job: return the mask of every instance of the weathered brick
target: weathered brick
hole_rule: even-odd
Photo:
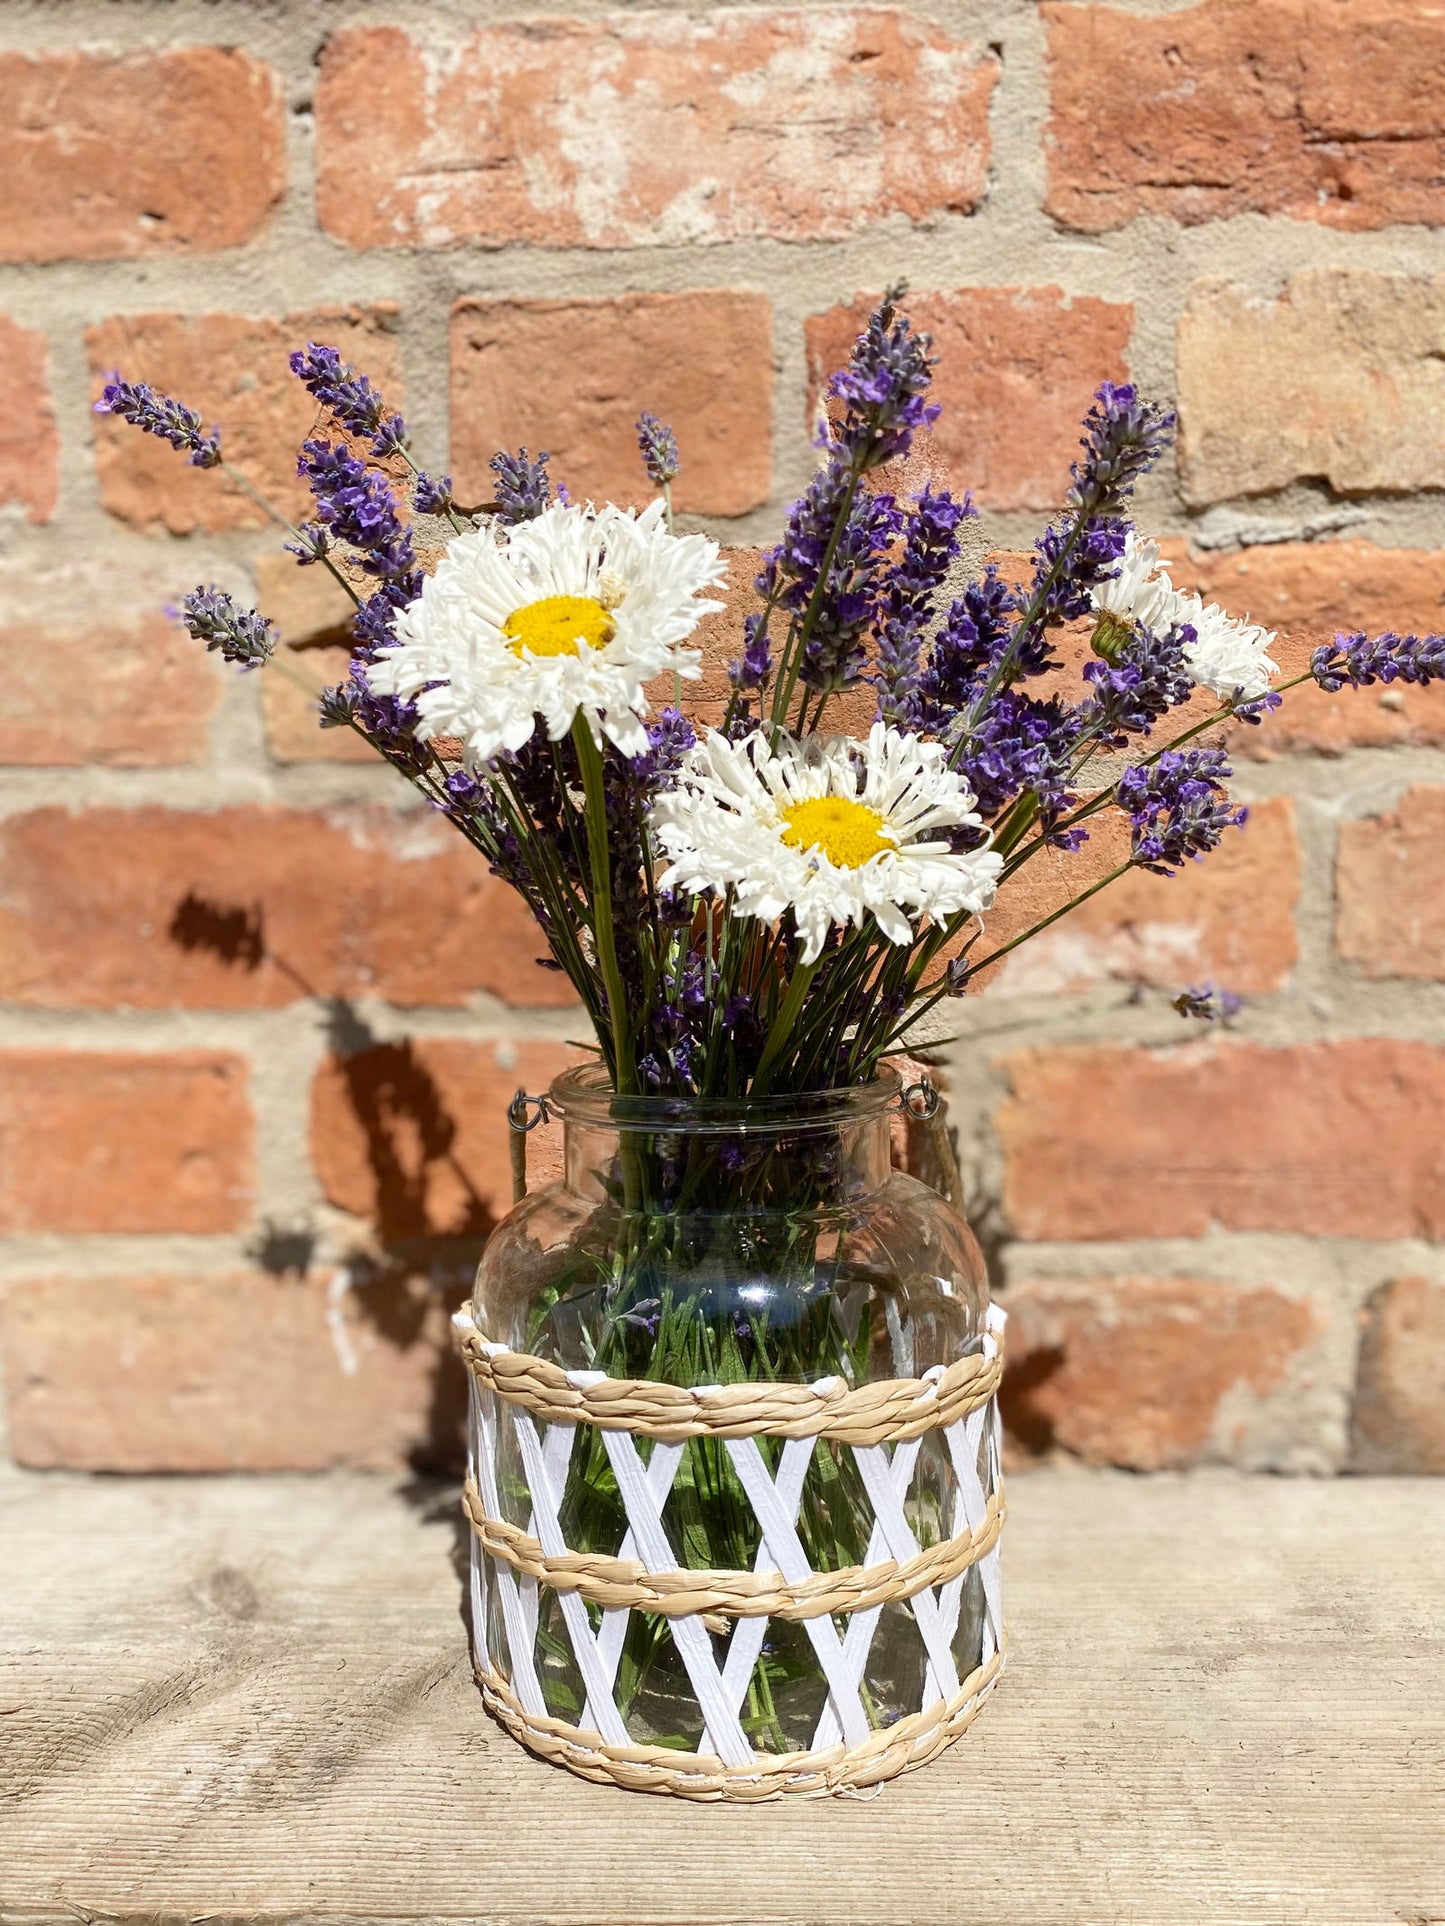
[[[683,461],[673,494],[680,511],[735,516],[764,504],[770,494],[773,388],[772,313],[766,296],[746,291],[694,290],[679,294],[633,294],[614,300],[459,301],[453,310],[451,357],[452,466],[459,495],[465,502],[490,500],[494,481],[487,464],[499,448],[549,449],[552,473],[576,496],[637,503],[653,493],[641,463],[634,427],[639,410],[646,407],[674,426]]]
[[[33,524],[51,520],[58,500],[60,443],[49,391],[49,355],[44,334],[21,326],[6,315],[0,315],[0,381],[8,401],[0,419],[0,507],[18,503]]]
[[[538,244],[608,248],[719,242],[757,237],[794,240],[843,237],[892,214],[919,223],[946,212],[971,211],[984,194],[988,153],[987,113],[997,65],[931,22],[895,9],[719,9],[703,12],[616,13],[592,20],[550,17],[480,27],[440,48],[398,26],[360,26],[334,33],[324,49],[316,95],[319,153],[318,208],[323,227],[353,247]]]
[[[361,1279],[324,1271],[300,1277],[253,1273],[104,1276],[88,1272],[14,1281],[0,1300],[0,1323],[8,1384],[8,1429],[14,1458],[26,1466],[117,1472],[451,1469],[457,1460],[465,1381],[445,1342],[449,1303],[420,1279]]]
[[[1336,937],[1339,954],[1369,978],[1445,979],[1445,786],[1422,784],[1406,790],[1394,811],[1341,825],[1336,874]]]
[[[1179,466],[1184,492],[1196,504],[1267,492],[1302,479],[1323,479],[1337,491],[1408,490],[1445,487],[1445,444],[1438,431],[1445,338],[1445,276],[1390,275],[1345,268],[1311,268],[1294,275],[1277,298],[1264,298],[1227,279],[1195,282],[1178,326]]]
[[[1135,869],[982,975],[977,986],[1002,994],[1078,992],[1115,979],[1176,991],[1205,979],[1249,995],[1280,989],[1299,956],[1294,916],[1300,887],[1300,855],[1292,802],[1277,797],[1254,806],[1244,830],[1228,832],[1215,852],[1169,879]],[[1049,850],[1038,854],[1010,880],[986,920],[986,933],[973,952],[979,959],[1054,911],[1129,857],[1129,825],[1116,810],[1090,820],[1091,843],[1074,855]]]
[[[1181,588],[1194,589],[1238,617],[1248,616],[1278,633],[1273,655],[1286,679],[1306,671],[1312,651],[1342,631],[1432,633],[1442,627],[1440,565],[1434,550],[1386,549],[1364,541],[1333,540],[1315,543],[1281,543],[1221,554],[1188,553],[1181,544],[1168,544],[1172,577]],[[1260,759],[1299,749],[1338,753],[1355,746],[1437,745],[1445,741],[1445,685],[1412,688],[1400,683],[1329,695],[1310,683],[1289,691],[1279,709],[1260,724],[1231,730],[1231,748],[1236,754]]]
[[[308,516],[310,496],[296,474],[296,450],[318,420],[317,406],[288,368],[288,353],[311,338],[333,344],[371,376],[394,406],[402,402],[394,306],[382,302],[368,307],[317,308],[264,319],[238,315],[157,313],[114,316],[88,329],[85,336],[95,395],[117,369],[128,379],[149,381],[221,426],[223,450],[261,491],[293,519]],[[176,534],[265,525],[265,513],[217,470],[197,470],[163,441],[111,416],[94,417],[95,453],[102,503],[111,514],[142,529]]]
[[[1353,1417],[1353,1469],[1367,1472],[1409,1474],[1445,1473],[1445,1284],[1418,1276],[1394,1279],[1375,1291],[1364,1313]]]
[[[196,579],[166,560],[158,566],[123,563],[106,554],[79,552],[41,563],[18,551],[0,562],[0,656],[7,668],[6,702],[0,714],[0,765],[39,767],[165,767],[198,763],[207,755],[209,726],[230,673],[165,614]]]
[[[328,1201],[373,1225],[385,1243],[431,1236],[470,1237],[486,1235],[511,1206],[512,1186],[507,1106],[519,1086],[537,1094],[579,1056],[564,1045],[538,1041],[479,1042],[424,1036],[330,1057],[317,1075],[312,1091],[311,1134],[313,1164]],[[528,1188],[537,1189],[560,1173],[561,1125],[539,1125],[527,1137]]]
[[[240,1229],[250,1218],[252,1183],[252,1124],[244,1061],[230,1054],[194,1051],[159,1054],[49,1050],[8,1050],[0,1054],[0,1229],[7,1234],[107,1232],[219,1232]]]
[[[1061,1449],[1092,1463],[1152,1472],[1213,1459],[1236,1461],[1248,1450],[1247,1405],[1280,1390],[1319,1329],[1319,1316],[1309,1304],[1270,1287],[1191,1279],[1105,1276],[1079,1280],[1029,1279],[1007,1287],[1008,1365],[1000,1402],[1010,1437],[1029,1454]]]
[[[0,261],[29,262],[138,256],[235,247],[255,236],[283,194],[285,182],[285,117],[279,78],[268,65],[237,49],[197,46],[119,54],[87,50],[0,54],[0,177],[7,185],[0,211]]]
[[[566,977],[534,966],[545,947],[525,905],[446,822],[430,813],[377,808],[318,811],[258,807],[182,814],[157,807],[70,812],[56,806],[0,823],[0,968],[9,1001],[32,1007],[266,1008],[306,996],[381,996],[403,1004],[460,1004],[482,989],[515,1003],[560,1004],[573,1000]]]
[[[1445,1230],[1445,1139],[1420,1125],[1445,1103],[1445,1047],[1401,1039],[1376,1037],[1271,1048],[1236,1040],[1208,1040],[1157,1051],[1082,1045],[1022,1052],[1003,1060],[1013,1091],[999,1111],[998,1128],[1006,1157],[1005,1210],[1017,1235],[1034,1240],[1201,1235],[1211,1227],[1370,1238],[1435,1237]]]
[[[909,295],[908,314],[918,328],[933,334],[938,361],[932,394],[944,409],[927,445],[937,475],[957,488],[971,488],[980,502],[997,509],[1052,508],[1062,500],[1071,461],[1076,457],[1080,422],[1100,381],[1126,377],[1128,347],[1134,324],[1134,307],[1086,296],[1066,296],[1060,288],[969,288]],[[871,293],[809,319],[806,325],[810,383],[810,421],[828,373],[843,364],[878,295]]]
[[[1350,229],[1445,221],[1445,121],[1439,104],[1445,84],[1445,20],[1431,7],[1391,0],[1208,0],[1148,17],[1103,6],[1047,5],[1051,102],[1047,211],[1069,227],[1098,233],[1147,214],[1193,223],[1252,212],[1286,215]]]

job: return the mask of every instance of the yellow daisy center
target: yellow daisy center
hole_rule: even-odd
[[[886,832],[884,816],[859,801],[830,796],[800,801],[784,807],[780,813],[786,825],[781,839],[788,847],[805,850],[820,849],[835,866],[858,869],[879,853],[897,846]]]
[[[607,609],[594,598],[556,594],[528,604],[512,612],[503,623],[503,631],[513,652],[520,656],[525,648],[538,658],[578,654],[580,642],[595,648],[604,647],[613,635],[613,621]]]

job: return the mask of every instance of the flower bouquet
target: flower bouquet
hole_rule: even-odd
[[[1176,589],[1125,515],[1136,481],[1168,448],[1174,416],[1122,384],[1098,389],[1060,515],[1039,537],[1024,581],[991,564],[966,581],[956,567],[970,501],[929,484],[902,500],[893,477],[933,420],[930,341],[912,330],[892,292],[829,383],[815,474],[757,575],[720,698],[685,709],[703,666],[693,639],[725,579],[717,542],[674,527],[670,492],[680,461],[671,429],[643,413],[637,440],[655,498],[641,511],[572,500],[526,450],[496,455],[494,499],[468,506],[411,459],[404,423],[334,349],[312,343],[291,360],[326,421],[299,455],[316,514],[288,534],[299,565],[329,570],[356,605],[350,679],[320,697],[320,726],[358,732],[522,895],[587,1014],[590,1063],[513,1111],[519,1129],[545,1101],[564,1118],[566,1177],[524,1198],[490,1240],[458,1340],[471,1374],[472,1617],[475,1665],[489,1705],[526,1745],[592,1778],[706,1799],[864,1787],[934,1756],[975,1714],[1004,1659],[997,1544],[1002,1517],[996,1401],[1001,1331],[976,1244],[949,1202],[889,1166],[889,1117],[906,1098],[890,1062],[945,999],[962,996],[990,965],[1133,868],[1168,877],[1246,820],[1230,799],[1221,725],[1255,722],[1282,699],[1268,633]],[[991,939],[992,908],[1046,851],[1075,856],[1109,816],[1124,828],[1120,860],[1033,922]],[[1352,635],[1318,651],[1304,676],[1327,689],[1445,673],[1445,638]],[[98,404],[255,492],[193,410],[117,375]],[[266,618],[204,587],[181,610],[190,633],[243,670],[278,661]],[[1058,640],[1080,618],[1091,624],[1092,654],[1070,687]],[[1180,997],[1186,1015],[1220,1015],[1221,999],[1203,988]]]

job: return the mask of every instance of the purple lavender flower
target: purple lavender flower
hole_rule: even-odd
[[[505,525],[512,526],[537,518],[547,506],[551,497],[551,484],[547,473],[548,453],[543,450],[533,461],[523,446],[515,455],[503,451],[493,457],[489,465],[496,477],[495,492],[498,519]]]
[[[927,485],[916,499],[908,521],[903,553],[887,574],[877,605],[879,718],[902,729],[918,729],[923,725],[924,706],[920,689],[920,655],[923,633],[933,614],[933,597],[958,551],[957,527],[972,510],[971,500],[956,501],[947,491],[935,492]]]
[[[1217,989],[1207,982],[1199,986],[1188,988],[1171,1000],[1171,1006],[1183,1017],[1204,1021],[1229,1021],[1243,1006],[1243,999],[1229,989]]]
[[[275,637],[270,624],[258,611],[242,609],[230,596],[215,588],[198,588],[183,598],[178,614],[187,631],[195,638],[204,642],[208,651],[219,651],[223,659],[246,671],[262,665],[274,655]]]
[[[296,529],[298,540],[282,544],[286,551],[294,555],[301,566],[308,566],[322,560],[331,553],[332,545],[328,531],[320,522],[302,522]]]
[[[1123,641],[1104,659],[1091,659],[1082,672],[1095,689],[1094,699],[1084,709],[1085,725],[1097,731],[1101,745],[1123,748],[1130,734],[1149,734],[1155,721],[1171,707],[1188,701],[1194,687],[1185,662],[1185,647],[1195,639],[1195,629],[1184,623],[1158,636],[1141,623],[1135,623]]]
[[[1004,674],[1043,651],[1047,658],[1046,631],[1091,611],[1093,590],[1115,576],[1130,525],[1118,514],[1141,476],[1159,459],[1171,440],[1176,416],[1156,404],[1141,400],[1130,384],[1103,383],[1084,421],[1083,460],[1072,465],[1065,517],[1045,530],[1035,545],[1033,579],[1028,606],[998,673]]]
[[[697,738],[692,724],[680,709],[670,705],[663,709],[657,720],[645,726],[650,746],[643,754],[631,759],[630,766],[634,780],[644,794],[650,796],[673,786],[685,755],[694,745]]]
[[[1003,581],[995,564],[989,564],[980,578],[967,586],[962,597],[952,604],[935,639],[918,686],[925,726],[940,734],[975,697],[1009,646],[1017,600],[1015,588]],[[1017,673],[1034,673],[1026,661],[1018,665]]]
[[[766,553],[760,581],[764,595],[801,618],[812,609],[812,626],[803,649],[800,680],[813,690],[837,690],[855,683],[865,666],[864,640],[876,613],[878,563],[900,530],[901,518],[891,495],[856,492],[829,561],[826,582],[819,579],[835,526],[849,495],[849,476],[837,454],[818,473],[788,514],[782,543]]]
[[[101,398],[94,404],[94,413],[115,415],[150,434],[166,440],[177,451],[190,453],[191,464],[203,469],[215,467],[222,462],[219,427],[213,425],[209,434],[205,433],[200,415],[172,398],[163,395],[148,384],[124,381],[117,371],[103,389]]]
[[[294,374],[349,435],[370,438],[371,453],[384,460],[404,449],[407,426],[399,414],[388,412],[381,397],[368,378],[343,360],[335,347],[309,342],[305,351],[293,351],[289,364]]]
[[[453,502],[452,478],[448,476],[434,477],[424,472],[419,472],[416,477],[413,500],[413,506],[418,514],[442,515],[447,513]]]
[[[1128,770],[1116,786],[1116,799],[1132,823],[1131,861],[1161,875],[1173,875],[1187,859],[1199,859],[1218,845],[1225,828],[1244,825],[1248,810],[1230,808],[1224,784],[1233,773],[1224,751],[1215,748],[1163,752],[1153,764]]]
[[[1334,694],[1347,685],[1354,688],[1398,681],[1422,686],[1445,676],[1445,635],[1401,635],[1391,630],[1372,638],[1361,632],[1337,634],[1333,643],[1314,650],[1309,671],[1321,688]]]
[[[743,623],[744,651],[742,657],[731,662],[728,669],[729,683],[736,690],[760,687],[770,676],[772,667],[770,641],[764,611],[755,611],[745,617]]]
[[[651,413],[644,411],[639,417],[636,425],[637,439],[648,477],[657,488],[661,489],[669,485],[680,472],[680,462],[676,440],[672,429]]]
[[[931,337],[914,334],[907,317],[897,314],[895,305],[905,292],[901,285],[888,291],[856,342],[847,367],[831,376],[827,390],[830,397],[843,403],[842,419],[836,425],[834,439],[855,475],[906,454],[916,431],[931,426],[942,410],[924,399],[932,379]]]
[[[1040,827],[1047,830],[1078,801],[1067,784],[1072,758],[1081,733],[1082,711],[1065,704],[1058,696],[1042,702],[1010,689],[995,694],[981,718],[962,743],[955,764],[977,794],[980,813],[993,818],[1026,790],[1038,799]]]
[[[350,720],[397,766],[406,773],[417,773],[430,768],[432,759],[429,745],[417,739],[415,733],[418,716],[414,704],[403,698],[373,693],[367,681],[365,660],[353,658],[349,671]]]
[[[400,519],[396,494],[385,476],[367,467],[342,444],[316,439],[303,443],[298,468],[316,500],[317,522],[329,538],[354,549],[365,573],[379,580],[379,587],[362,606],[355,619],[354,632],[365,653],[391,645],[393,616],[421,593],[422,581],[410,533]]]

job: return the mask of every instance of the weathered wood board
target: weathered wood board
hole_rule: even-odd
[[[695,1807],[583,1785],[531,1760],[490,1723],[471,1684],[463,1641],[452,1494],[355,1479],[88,1480],[16,1475],[0,1481],[0,1914],[8,1920],[462,1921],[538,1926],[1057,1926],[1098,1922],[1372,1926],[1445,1921],[1445,1481],[1297,1481],[1044,1472],[1014,1479],[1004,1553],[1014,1660],[992,1704],[953,1753],[868,1800],[787,1801],[762,1808]]]

